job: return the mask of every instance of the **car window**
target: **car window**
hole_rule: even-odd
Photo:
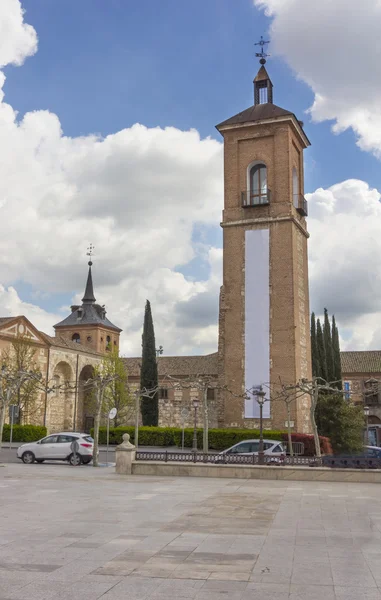
[[[258,452],[259,450],[259,441],[256,441],[251,443],[251,452]]]
[[[57,443],[58,439],[58,437],[57,435],[53,435],[51,436],[50,436],[41,440],[41,444],[48,444]]]
[[[74,436],[66,435],[62,435],[58,436],[58,443],[70,443],[77,440],[78,438]]]
[[[252,443],[250,442],[246,442],[240,444],[233,449],[234,451],[234,453],[247,453],[252,451],[251,446],[252,448]]]
[[[264,450],[269,450],[271,447],[272,449],[273,443],[268,442],[264,442]]]
[[[90,436],[86,436],[85,438],[84,436],[84,440],[88,441],[86,442],[94,443],[94,439]]]
[[[283,451],[283,449],[281,445],[277,445],[277,446],[273,448],[272,452],[277,453],[282,453]]]

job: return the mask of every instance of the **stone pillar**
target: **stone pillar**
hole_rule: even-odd
[[[123,436],[123,440],[122,444],[118,445],[115,450],[116,462],[116,473],[123,475],[132,475],[132,464],[135,459],[135,446],[129,442],[130,438],[129,434],[125,433]]]

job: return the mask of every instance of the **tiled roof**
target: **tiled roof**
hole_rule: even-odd
[[[229,125],[246,123],[269,119],[272,119],[283,116],[292,116],[296,119],[295,115],[291,112],[271,103],[265,103],[261,104],[253,105],[252,106],[226,120],[216,126],[217,129]]]
[[[49,346],[69,349],[78,352],[83,352],[87,354],[92,354],[98,356],[104,356],[103,354],[96,351],[92,348],[88,346],[81,343],[77,343],[70,340],[67,340],[60,336],[54,337],[48,335],[40,331],[39,333]]]
[[[105,312],[103,307],[97,304],[88,304],[84,303],[81,307],[77,307],[71,314],[62,321],[53,326],[54,328],[58,328],[62,327],[99,324],[107,328],[121,332],[122,330],[114,325],[105,315]]]
[[[381,351],[345,351],[341,353],[341,366],[343,374],[358,373],[381,373]]]
[[[163,376],[167,374],[172,376],[207,375],[218,375],[218,354],[214,353],[209,355],[199,356],[188,356],[168,357],[164,356],[158,357],[158,368],[159,376]],[[129,376],[140,376],[141,357],[125,357],[124,360]]]

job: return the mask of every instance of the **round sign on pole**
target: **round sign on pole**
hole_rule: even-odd
[[[117,409],[116,408],[112,408],[109,413],[109,419],[114,419],[117,413]]]
[[[189,410],[187,408],[183,408],[181,411],[181,416],[183,420],[186,420],[188,418],[189,414]]]

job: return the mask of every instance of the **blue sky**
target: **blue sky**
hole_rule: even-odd
[[[213,331],[200,327],[187,337],[187,324],[171,332],[174,349],[179,338],[188,338],[183,352],[195,352],[215,347],[220,255],[213,251],[223,245],[219,220],[222,191],[215,192],[222,181],[218,151],[211,145],[180,133],[175,142],[179,161],[173,161],[170,132],[159,136],[157,161],[163,160],[165,179],[174,175],[160,198],[163,210],[152,215],[151,231],[137,227],[135,218],[147,218],[139,203],[139,195],[144,186],[145,151],[148,138],[156,145],[154,127],[175,127],[181,132],[197,129],[203,141],[207,137],[223,143],[215,125],[253,104],[253,79],[259,67],[254,43],[262,36],[272,39],[267,67],[274,85],[274,103],[293,111],[305,124],[305,130],[313,145],[305,152],[305,192],[313,193],[321,211],[309,218],[312,310],[321,310],[325,304],[343,320],[342,333],[350,339],[362,315],[374,313],[374,306],[365,307],[369,297],[377,297],[379,276],[364,278],[364,295],[353,308],[339,293],[352,283],[343,281],[358,258],[359,252],[334,274],[338,282],[326,291],[325,257],[350,255],[353,234],[364,231],[356,245],[363,252],[356,277],[364,277],[364,265],[377,269],[378,222],[371,218],[370,204],[379,201],[368,187],[381,189],[381,173],[376,155],[381,153],[377,122],[372,122],[372,110],[379,105],[374,64],[364,69],[353,46],[353,31],[366,32],[378,24],[377,0],[368,0],[373,5],[362,22],[346,10],[344,0],[339,0],[335,10],[328,0],[317,6],[313,0],[294,0],[299,10],[290,14],[288,0],[159,0],[22,0],[25,22],[33,27],[38,37],[38,51],[25,52],[22,66],[5,66],[4,101],[17,110],[19,124],[26,113],[44,110],[58,116],[64,136],[72,138],[69,144],[54,134],[42,159],[39,147],[57,124],[45,113],[36,113],[26,127],[14,128],[9,143],[7,119],[3,120],[3,151],[15,148],[14,171],[3,183],[3,195],[19,210],[31,211],[30,240],[20,228],[5,233],[8,246],[20,238],[16,252],[19,265],[0,264],[0,286],[13,284],[18,295],[44,327],[83,290],[86,277],[85,248],[91,240],[96,246],[94,278],[99,300],[109,304],[109,316],[135,337],[134,348],[139,346],[142,307],[147,294],[156,304],[158,329],[168,331],[165,289],[173,295],[173,309],[202,293]],[[205,187],[205,204],[197,198],[183,218],[181,206],[172,225],[184,243],[177,242],[173,247],[166,215],[177,192],[180,206],[188,193],[186,164]],[[116,147],[113,140],[104,145],[92,174],[88,161],[94,158],[95,145],[85,140],[82,145],[79,136],[107,136],[123,130],[136,132]],[[140,278],[133,261],[140,252],[135,243],[144,233],[145,281]],[[306,112],[320,94],[327,100],[313,112],[324,121],[315,124]],[[22,191],[16,183],[24,158],[28,169]],[[110,153],[111,165],[92,186],[92,181]],[[338,136],[332,132],[333,118],[349,128]],[[17,29],[10,25],[10,38],[14,37],[14,48],[23,47]],[[6,293],[0,301],[7,311],[27,310],[18,303],[10,309]],[[340,212],[343,197],[351,208],[345,224]],[[203,154],[215,170],[209,178],[203,169]],[[332,197],[315,191],[339,184]],[[118,296],[123,285],[129,298],[128,309]],[[270,19],[255,4],[275,9]],[[127,176],[123,162],[127,156],[133,166]],[[374,344],[370,319],[366,344]],[[359,150],[355,129],[368,152]],[[337,231],[349,231],[349,240],[341,236],[339,245]],[[80,193],[79,207],[72,203],[76,190]],[[150,130],[130,130],[137,122]],[[151,237],[158,234],[153,249],[147,248]],[[58,224],[65,223],[66,233],[57,230]],[[25,135],[25,158],[21,141],[20,134]],[[346,180],[362,180],[354,187]],[[155,182],[151,182],[151,196],[155,196]],[[79,145],[78,169],[74,162]],[[360,324],[356,343],[361,343]],[[6,0],[15,7],[19,0]],[[93,201],[98,213],[91,214]],[[123,193],[130,194],[123,205]],[[187,221],[192,227],[181,229]]]
[[[252,104],[252,81],[257,69],[254,42],[268,31],[270,20],[248,0],[213,0],[186,2],[171,0],[129,2],[124,0],[24,0],[25,18],[39,33],[39,49],[36,55],[26,61],[22,68],[7,67],[6,100],[23,115],[27,111],[45,108],[59,115],[65,135],[75,136],[96,133],[106,135],[138,122],[150,127],[171,125],[184,130],[195,128],[204,136],[220,137],[214,125]],[[306,154],[306,193],[351,177],[367,180],[371,186],[381,187],[381,176],[378,160],[356,148],[354,134],[350,131],[340,135],[331,134],[329,122],[313,124],[304,112],[313,102],[313,92],[297,78],[281,59],[274,57],[267,63],[275,88],[274,103],[294,111],[303,121],[312,146]],[[325,52],[322,41],[322,61]]]

